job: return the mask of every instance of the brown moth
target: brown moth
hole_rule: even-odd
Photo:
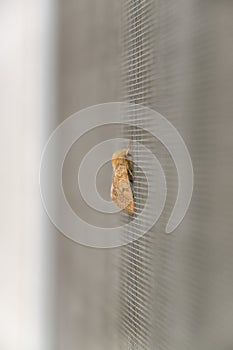
[[[132,184],[134,179],[133,174],[133,164],[132,157],[129,153],[129,147],[126,149],[120,150],[114,153],[112,157],[113,175],[111,190],[111,197],[113,201],[117,204],[119,208],[126,211],[131,214],[134,214],[134,200],[132,188]]]

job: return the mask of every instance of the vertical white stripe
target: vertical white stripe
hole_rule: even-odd
[[[36,350],[47,349],[50,342],[46,335],[46,323],[50,316],[46,315],[45,307],[49,294],[50,286],[47,280],[50,265],[49,246],[51,238],[43,223],[43,214],[38,183],[38,174],[41,151],[50,126],[54,121],[54,71],[53,67],[55,42],[55,17],[53,0],[44,0],[40,1],[32,0],[12,0],[1,2],[0,21],[1,59],[0,63],[1,77],[0,85],[1,99],[1,146],[0,150],[1,154],[1,224],[0,267],[1,284],[0,293],[0,306],[1,310],[0,319],[0,348],[7,350]]]

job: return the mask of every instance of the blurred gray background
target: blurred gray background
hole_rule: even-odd
[[[114,0],[106,1],[72,1],[68,3],[63,1],[59,2],[58,69],[58,108],[59,122],[81,109],[96,104],[113,101],[119,101],[120,83],[120,3]],[[114,287],[117,275],[114,262],[116,257],[113,249],[96,249],[85,247],[73,242],[62,235],[58,235],[56,243],[57,288],[56,301],[56,349],[118,349],[116,343],[117,337],[114,316]],[[76,211],[81,213],[86,219],[93,220],[98,219],[98,214],[81,205],[73,188],[70,176],[72,164],[75,168],[80,161],[76,155],[85,155],[86,151],[105,138],[111,138],[115,130],[101,129],[86,136],[83,141],[73,146],[74,155],[66,167],[63,178],[66,190],[66,194]],[[100,187],[105,187],[109,182],[106,174]]]

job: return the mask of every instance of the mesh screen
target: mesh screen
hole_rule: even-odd
[[[228,193],[230,182],[219,185],[216,175],[215,161],[219,152],[224,149],[226,153],[221,158],[224,165],[221,169],[225,175],[227,170],[231,168],[229,161],[230,143],[219,138],[216,131],[227,119],[227,115],[232,108],[223,103],[229,94],[224,82],[229,71],[229,64],[222,58],[222,52],[226,53],[232,28],[229,12],[232,14],[232,6],[225,6],[227,2],[197,1],[124,0],[122,4],[122,86],[123,98],[129,102],[142,104],[154,108],[172,122],[182,135],[190,152],[193,163],[195,184],[191,205],[181,225],[172,235],[164,235],[164,229],[175,200],[177,189],[177,177],[172,160],[160,143],[153,139],[142,130],[124,128],[123,133],[126,138],[142,142],[154,152],[160,161],[165,172],[168,190],[166,205],[162,215],[155,227],[138,240],[122,248],[120,259],[120,295],[119,318],[122,349],[149,349],[184,350],[232,348],[233,340],[227,327],[232,321],[232,317],[224,312],[224,303],[220,295],[222,290],[228,301],[227,305],[231,304],[232,283],[215,269],[217,264],[230,267],[232,259],[227,247],[232,245],[230,217],[226,218],[229,207],[217,194],[222,185]],[[136,167],[134,185],[136,210],[140,212],[146,190],[146,181]],[[131,225],[132,231],[124,234],[141,234],[147,219],[146,215]],[[144,155],[135,148],[131,150],[135,161],[144,159],[145,165],[150,166]],[[154,122],[137,113],[137,125],[142,126]],[[122,112],[125,121],[135,119],[135,114],[126,110]],[[226,255],[219,261],[216,257],[224,251]],[[218,315],[220,309],[224,316],[220,322]],[[217,287],[220,293],[218,297],[213,290]],[[221,237],[222,231],[226,240],[222,242]],[[147,216],[153,215],[152,207]],[[217,213],[222,213],[222,219]],[[129,220],[126,214],[124,220]],[[218,331],[222,326],[224,331]]]
[[[132,103],[136,103],[135,109],[123,110],[123,117],[125,122],[130,122],[133,120],[139,128],[125,127],[123,130],[123,137],[136,141],[151,145],[150,135],[143,131],[143,125],[152,121],[146,120],[144,111],[140,112],[140,104],[147,106],[153,106],[155,94],[154,84],[155,76],[155,34],[156,22],[155,18],[156,8],[156,4],[154,0],[144,1],[124,1],[122,5],[122,45],[123,49],[122,60],[122,85],[123,99]],[[153,327],[153,311],[152,304],[154,289],[153,246],[154,237],[153,232],[149,232],[143,237],[126,246],[121,249],[120,273],[120,327],[122,346],[123,349],[152,349]],[[143,207],[147,192],[147,182],[144,176],[141,168],[134,165],[134,172],[135,178],[134,183],[135,219],[125,234],[128,235],[140,236],[144,229],[147,219],[147,215],[153,215],[153,208],[142,216],[140,213]],[[143,153],[138,150],[136,145],[131,150],[135,163],[138,164],[144,160],[144,166],[149,167],[148,161]],[[129,219],[128,215],[124,214],[123,221],[125,222]]]

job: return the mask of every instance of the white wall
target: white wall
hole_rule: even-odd
[[[0,74],[1,118],[0,136],[1,172],[0,191],[1,195],[0,208],[1,217],[0,248],[0,348],[6,350],[42,350],[51,349],[52,331],[48,332],[51,314],[48,307],[51,303],[52,280],[51,279],[53,268],[52,262],[53,258],[52,248],[53,230],[52,226],[45,226],[45,216],[41,203],[38,181],[40,157],[43,145],[54,122],[54,57],[55,9],[53,0],[8,0],[0,2]]]

